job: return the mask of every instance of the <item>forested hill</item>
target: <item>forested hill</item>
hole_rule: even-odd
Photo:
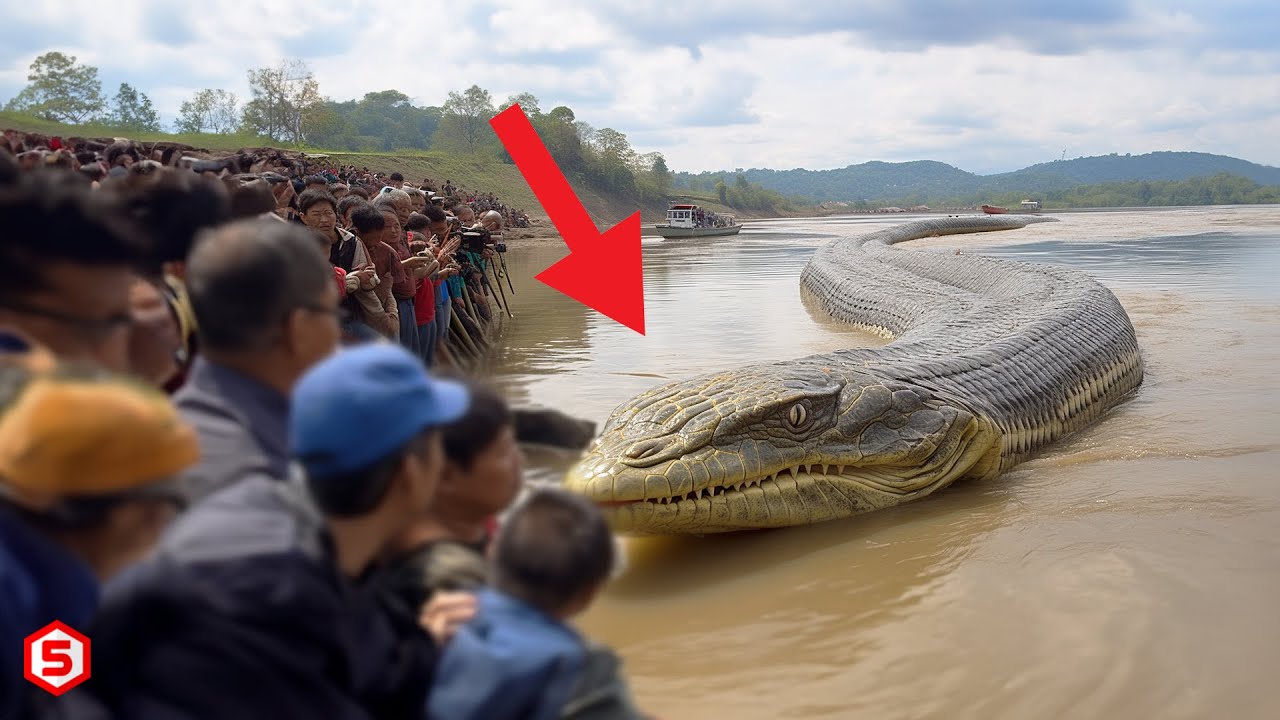
[[[743,173],[746,179],[783,195],[816,201],[899,200],[905,198],[959,198],[981,193],[1046,193],[1083,185],[1134,180],[1180,180],[1226,173],[1247,178],[1261,185],[1280,185],[1280,168],[1266,166],[1227,156],[1190,152],[1155,152],[1143,155],[1106,155],[1043,163],[1012,172],[985,176],[964,171],[948,164],[932,161],[893,163],[874,161],[832,170],[787,170],[749,169]],[[709,188],[721,177],[734,177],[734,172],[706,172],[698,174],[677,173],[674,179],[677,187]]]

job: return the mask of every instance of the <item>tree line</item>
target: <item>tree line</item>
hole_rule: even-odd
[[[518,102],[562,170],[597,189],[652,204],[665,203],[671,190],[673,175],[662,152],[638,153],[621,130],[596,127],[577,117],[572,108],[561,104],[544,112],[537,97],[520,92],[498,105],[489,91],[476,85],[450,93],[441,106],[417,106],[407,94],[395,89],[366,93],[361,99],[337,101],[322,94],[319,82],[304,61],[293,59],[274,66],[248,69],[249,96],[243,100],[225,88],[204,88],[182,103],[170,129],[182,134],[247,134],[280,145],[361,153],[434,150],[511,161],[488,122],[495,115]],[[71,125],[98,124],[125,132],[162,132],[160,117],[146,94],[123,82],[113,101],[106,100],[96,67],[76,62],[76,57],[50,51],[35,59],[27,74],[28,85],[5,105],[5,109]],[[735,209],[774,212],[792,204],[779,194],[747,181],[740,173],[731,180],[719,175],[704,183],[685,183],[685,187],[715,192],[721,203]]]
[[[1027,193],[1018,191],[999,193],[974,193],[962,196],[929,197],[915,194],[892,200],[866,200],[847,204],[852,210],[868,211],[887,206],[910,207],[925,205],[935,209],[973,207],[983,203],[1014,208],[1024,199],[1038,200],[1044,209],[1123,207],[1152,207],[1251,204],[1280,204],[1280,186],[1260,184],[1248,178],[1226,172],[1178,180],[1136,180],[1087,184],[1040,193]]]

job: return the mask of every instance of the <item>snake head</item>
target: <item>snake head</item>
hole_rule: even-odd
[[[972,468],[990,449],[991,429],[957,404],[943,401],[926,389],[877,377],[869,371],[834,370],[813,362],[793,361],[787,364],[751,367],[668,384],[653,389],[616,408],[581,461],[569,473],[565,486],[601,504],[617,531],[635,533],[704,533],[813,523],[886,506],[932,491]]]

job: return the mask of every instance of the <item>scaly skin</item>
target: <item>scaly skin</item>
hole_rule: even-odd
[[[914,223],[860,238],[838,240],[814,254],[801,283],[835,317],[897,338],[882,348],[847,350],[709,375],[653,388],[616,409],[565,485],[604,506],[615,531],[633,534],[696,534],[815,523],[896,505],[928,495],[960,479],[995,477],[1056,439],[1094,422],[1141,383],[1142,365],[1131,323],[1111,293],[1084,274],[1066,269],[947,254],[899,251],[891,243],[937,234],[1005,229],[1024,226],[1029,218],[966,218]]]

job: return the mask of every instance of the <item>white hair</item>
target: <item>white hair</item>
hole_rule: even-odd
[[[372,199],[372,204],[376,206],[393,204],[397,200],[402,199],[407,202],[411,201],[409,194],[406,191],[389,186],[384,186],[378,194]]]

